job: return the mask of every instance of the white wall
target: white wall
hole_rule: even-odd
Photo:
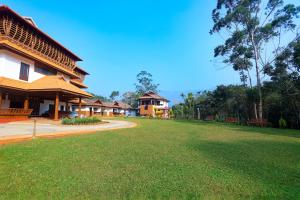
[[[166,101],[160,101],[160,104],[162,105],[157,105],[154,107],[159,108],[168,108],[168,102]]]
[[[45,102],[40,104],[40,108],[39,115],[41,115],[47,111],[49,110],[49,106],[50,104],[54,105],[54,100],[45,100],[43,101]],[[62,111],[66,111],[66,103],[64,102],[59,102],[59,111],[61,111],[60,108],[63,104],[64,107],[64,110]],[[70,103],[69,106],[70,108]],[[70,109],[71,111],[71,108]]]
[[[0,49],[0,76],[2,76],[13,79],[18,80],[19,80],[21,62],[30,65],[29,72],[28,82],[32,82],[45,76],[45,75],[39,73],[34,71],[34,67],[35,63],[33,60],[29,59],[14,53],[7,50],[2,49],[1,51]],[[68,83],[70,80],[70,76],[67,75],[62,73],[58,72],[58,75],[62,75]]]
[[[21,62],[22,62],[29,65],[30,66],[29,71],[29,78],[28,82],[31,82],[36,80],[44,76],[43,74],[38,73],[34,71],[34,61],[19,55],[6,50],[0,50],[0,76],[2,76],[13,79],[18,80],[19,80]]]

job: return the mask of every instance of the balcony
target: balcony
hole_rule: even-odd
[[[23,117],[27,117],[31,114],[33,110],[31,109],[15,108],[9,108],[7,109],[0,109],[0,117],[14,117],[18,116]]]

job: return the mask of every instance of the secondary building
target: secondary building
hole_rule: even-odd
[[[81,103],[81,111],[79,111],[79,104],[78,100],[71,103],[73,103],[72,110],[77,112],[82,115],[87,116],[95,116],[93,115],[100,116],[108,117],[119,116],[136,116],[136,110],[131,107],[130,105],[120,101],[108,102],[102,101],[98,99],[83,99]]]
[[[80,58],[55,40],[40,30],[31,18],[21,16],[6,6],[0,6],[0,118],[26,118],[29,116],[40,116],[42,115],[51,117],[56,120],[65,115],[71,108],[70,102],[75,99],[79,99],[79,111],[81,108],[81,99],[91,97],[91,95],[83,90],[88,87],[83,83],[86,75],[89,75],[86,71],[77,65],[77,62],[82,60]]]
[[[139,112],[140,116],[156,117],[161,118],[169,118],[169,108],[168,103],[169,101],[165,98],[158,95],[153,92],[147,92],[149,93],[145,93],[143,96],[139,97]]]

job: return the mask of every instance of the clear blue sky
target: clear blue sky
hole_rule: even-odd
[[[212,36],[208,33],[212,25],[211,12],[217,2],[213,0],[104,0],[93,1],[49,0],[33,0],[29,1],[19,0],[5,0],[0,2],[9,6],[22,15],[33,17],[39,28],[64,45],[84,60],[78,64],[92,74],[86,78],[86,83],[89,87],[89,91],[99,94],[108,96],[113,89],[122,92],[134,89],[134,85],[137,73],[142,70],[146,70],[152,73],[156,82],[160,84],[160,91],[179,92],[194,91],[213,88],[219,84],[239,83],[238,73],[229,68],[223,69],[221,63],[213,61],[213,48],[222,42],[219,36]]]

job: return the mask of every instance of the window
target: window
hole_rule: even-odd
[[[64,106],[62,104],[60,107],[60,111],[64,111]]]
[[[34,69],[35,72],[45,75],[53,75],[57,74],[55,72],[51,70],[46,68],[47,67],[42,66],[42,64],[38,63],[36,63]]]
[[[21,80],[28,81],[29,73],[29,68],[30,66],[28,64],[22,63],[21,64],[19,79]]]
[[[53,112],[54,110],[54,104],[49,104],[49,108],[48,111]]]

